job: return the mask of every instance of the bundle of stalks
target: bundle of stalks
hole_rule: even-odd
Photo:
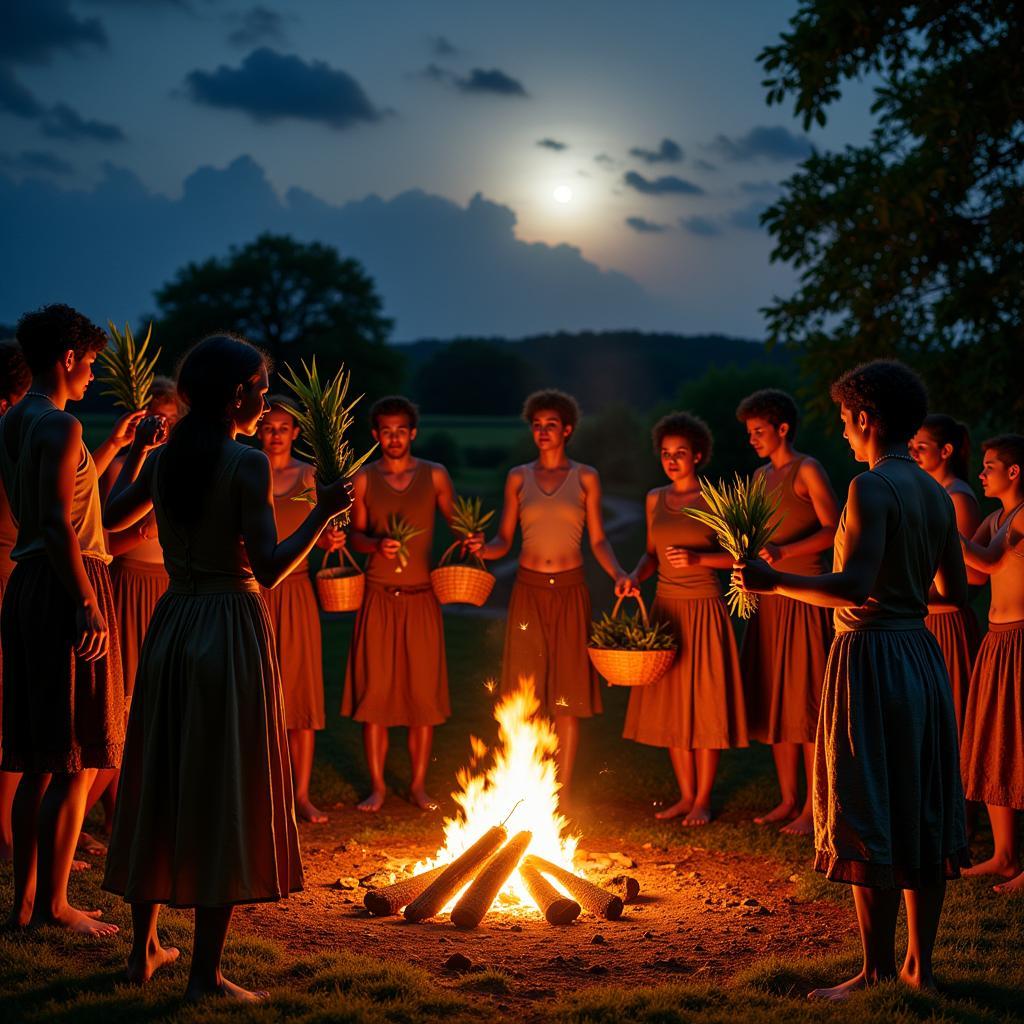
[[[476,878],[452,910],[451,919],[455,926],[462,929],[471,929],[476,927],[487,913],[503,885],[516,869],[532,839],[532,833],[527,830],[518,833],[506,844],[491,856]]]
[[[752,478],[744,478],[737,473],[732,484],[720,481],[717,488],[706,479],[701,480],[701,492],[708,510],[686,507],[687,514],[714,530],[721,545],[737,562],[758,557],[759,553],[770,540],[779,524],[776,517],[779,501],[777,493],[768,491],[765,474],[757,474]],[[757,609],[757,595],[743,591],[731,582],[728,594],[729,609],[741,618],[748,619]]]
[[[470,499],[459,496],[455,498],[450,526],[453,533],[459,538],[444,552],[439,560],[438,565],[445,566],[457,557],[470,562],[478,568],[485,569],[485,563],[478,553],[467,551],[466,543],[473,535],[483,533],[487,525],[493,517],[494,511],[483,512],[481,498]]]
[[[373,916],[388,916],[396,914],[415,899],[445,870],[445,866],[439,866],[383,888],[368,891],[364,898],[364,906]]]
[[[623,910],[623,899],[617,895],[610,893],[549,861],[534,855],[528,855],[523,862],[526,867],[532,868],[553,878],[565,887],[580,904],[592,913],[610,920],[616,920],[621,917]]]
[[[399,542],[399,547],[396,555],[397,565],[395,569],[395,573],[401,573],[408,564],[410,556],[408,548],[408,541],[423,533],[423,529],[416,527],[399,513],[393,513],[388,517],[387,528],[389,538]]]
[[[325,384],[319,377],[315,356],[309,366],[302,360],[303,378],[286,363],[284,381],[299,401],[289,410],[301,432],[298,443],[300,452],[313,462],[318,480],[322,485],[329,485],[343,478],[353,476],[375,450],[376,444],[358,459],[346,436],[354,421],[352,410],[363,396],[347,401],[351,375],[342,366],[336,375]],[[315,489],[307,488],[296,499],[315,503]],[[348,512],[334,518],[335,525],[342,527],[348,524]]]
[[[618,615],[625,596],[618,599],[611,614],[605,613],[599,621],[592,624],[588,655],[596,670],[612,685],[638,686],[649,685],[662,677],[672,665],[677,649],[675,637],[668,625],[663,622],[650,623],[642,597],[638,593],[633,595],[638,605],[638,613]]]
[[[520,863],[519,872],[530,895],[549,923],[553,925],[566,925],[572,923],[579,915],[581,911],[580,904],[559,892],[532,864]]]
[[[145,335],[140,344],[136,342],[129,324],[125,325],[124,334],[120,333],[112,321],[107,321],[112,344],[99,352],[98,359],[102,368],[99,380],[109,386],[102,393],[114,398],[114,404],[130,412],[142,411],[149,405],[156,364],[161,353],[159,348],[153,356],[147,359],[147,350],[152,334],[152,322],[148,327]]]

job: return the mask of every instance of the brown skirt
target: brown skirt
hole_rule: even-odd
[[[590,717],[602,711],[598,678],[587,653],[591,620],[591,603],[583,568],[550,574],[519,568],[508,605],[503,658],[502,693],[513,692],[519,688],[521,679],[531,680],[543,711],[550,716]]]
[[[863,629],[838,633],[833,642],[825,675],[816,745],[813,790],[816,869],[835,881],[881,888],[913,889],[959,875],[968,860],[963,789],[958,768],[958,738],[948,677],[934,636],[922,627],[901,630]]]
[[[209,907],[275,900],[301,889],[303,882],[280,683],[271,627],[262,597],[254,590],[192,594],[175,593],[173,586],[157,605],[144,643],[130,713],[124,760],[103,887],[133,902]]]
[[[679,645],[679,655],[665,676],[650,685],[634,688],[630,694],[623,734],[625,738],[655,746],[690,750],[747,747],[748,739],[742,682],[734,633],[722,597],[688,598],[655,597],[650,617],[671,623]]]
[[[2,660],[2,653],[0,653],[0,764],[2,764],[2,707],[3,683]],[[9,582],[9,575],[5,573],[0,573],[0,608],[2,608],[3,598]]]
[[[168,588],[169,578],[163,565],[119,556],[110,566],[111,585],[118,616],[123,674],[127,697],[132,695],[144,637],[156,605]]]
[[[107,655],[89,663],[75,655],[75,603],[56,575],[47,557],[40,555],[17,564],[9,580],[0,617],[4,671],[3,725],[3,771],[71,774],[87,768],[111,768],[119,766],[124,740],[125,703],[116,615],[107,565],[98,558],[83,557],[84,568],[98,600],[98,609],[108,626],[109,646]]]
[[[431,726],[441,724],[450,714],[446,658],[441,608],[430,586],[403,588],[367,582],[363,603],[356,617],[347,664],[341,713],[358,721],[387,726]]]
[[[325,728],[324,684],[323,680],[321,630],[319,611],[312,583],[306,569],[289,574],[274,590],[261,590],[274,631],[276,652],[281,672],[286,723],[289,730],[321,729]]]
[[[989,630],[982,641],[972,675],[965,717],[961,750],[961,767],[967,799],[1024,811],[1024,621],[1008,623],[989,623]]]
[[[965,710],[967,705],[972,666],[980,643],[980,633],[975,613],[969,608],[946,613],[927,615],[924,621],[926,626],[936,638],[950,679],[958,729],[962,737]]]
[[[750,737],[762,743],[814,743],[824,674],[833,632],[830,611],[796,600],[771,594],[760,596],[757,611],[748,624],[740,653]]]

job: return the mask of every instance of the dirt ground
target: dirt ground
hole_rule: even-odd
[[[446,917],[411,925],[401,917],[374,918],[363,908],[363,897],[370,886],[387,884],[388,873],[433,854],[441,837],[441,816],[430,841],[403,842],[403,833],[424,834],[421,815],[394,797],[372,821],[351,807],[332,811],[328,825],[302,826],[306,889],[283,903],[244,908],[236,917],[237,925],[284,944],[294,954],[347,950],[415,964],[433,974],[440,984],[454,984],[476,972],[495,970],[507,975],[507,983],[488,975],[480,978],[481,997],[504,1010],[530,1017],[542,1001],[571,990],[598,984],[654,985],[676,980],[711,980],[729,976],[765,955],[796,958],[837,949],[853,933],[852,907],[794,900],[797,864],[720,852],[700,846],[700,833],[679,828],[677,846],[630,845],[618,824],[636,808],[603,814],[599,828],[586,828],[577,858],[591,881],[618,892],[623,874],[638,879],[642,890],[617,922],[599,919],[585,911],[570,927],[552,928],[536,911],[514,914],[494,908],[475,931],[458,931]],[[446,966],[454,953],[469,958],[461,970]]]

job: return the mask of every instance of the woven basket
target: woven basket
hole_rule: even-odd
[[[448,564],[434,569],[430,575],[431,583],[436,596],[441,605],[461,603],[479,607],[484,605],[491,593],[495,584],[495,577],[485,570],[468,565]]]
[[[669,670],[678,653],[675,648],[664,650],[631,650],[605,649],[588,646],[588,654],[595,669],[610,685],[629,686],[647,686],[659,679]],[[646,607],[640,595],[636,593],[635,598],[638,602],[645,627],[650,627]],[[617,616],[624,598],[619,597],[611,616]]]
[[[331,553],[326,556],[323,566],[317,573],[315,578],[318,597],[322,609],[326,612],[345,612],[358,610],[362,603],[365,587],[365,575],[346,547],[342,547],[338,566],[328,567],[327,563]],[[342,554],[348,561],[350,565],[345,565],[342,560]]]

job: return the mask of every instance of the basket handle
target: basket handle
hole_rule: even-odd
[[[465,539],[460,538],[450,545],[441,556],[438,562],[438,567],[442,567],[448,564],[451,560],[457,548],[466,543]],[[480,555],[474,552],[469,554],[478,568],[487,569],[484,561]]]
[[[328,562],[332,554],[338,554],[339,568],[343,563],[343,556],[357,572],[362,573],[363,570],[349,550],[347,544],[335,551],[328,551],[326,554],[322,564],[322,568],[328,568]]]
[[[646,605],[640,593],[631,595],[638,603],[642,621],[645,629],[649,629],[650,627]],[[617,600],[612,612],[612,618],[617,618],[621,606],[627,595],[622,595]]]

